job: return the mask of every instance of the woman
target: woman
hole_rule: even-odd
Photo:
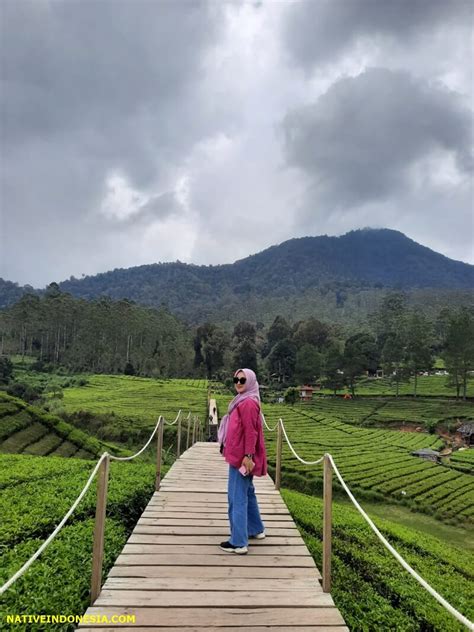
[[[231,533],[229,541],[220,543],[220,547],[223,551],[245,555],[248,551],[248,538],[264,539],[265,535],[264,525],[261,519],[253,482],[253,476],[264,476],[267,472],[267,463],[260,406],[259,386],[254,371],[246,368],[237,370],[233,377],[237,394],[229,405],[227,414],[222,419],[218,437],[224,458],[229,464],[228,495],[228,511]]]

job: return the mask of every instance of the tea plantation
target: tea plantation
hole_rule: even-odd
[[[0,585],[8,580],[32,555],[55,528],[78,495],[93,469],[95,462],[72,458],[40,457],[21,455],[0,455],[0,514],[2,518],[0,526]],[[90,586],[94,516],[96,500],[96,491],[94,483],[73,515],[57,537],[31,567],[3,596],[2,613],[27,614],[35,613],[50,614],[76,614],[84,612],[87,606]],[[154,464],[111,462],[105,540],[105,553],[104,572],[108,571],[123,547],[132,529],[154,490]],[[30,623],[14,625],[15,630],[29,631],[41,628]],[[74,626],[66,625],[51,625],[48,629],[73,630]]]
[[[473,461],[470,451],[456,452],[440,465],[411,455],[412,451],[424,448],[438,450],[444,445],[437,435],[426,432],[409,432],[389,429],[392,425],[422,428],[451,423],[454,418],[472,418],[472,404],[434,401],[418,401],[367,399],[345,400],[333,398],[318,398],[315,402],[290,406],[264,403],[263,410],[270,428],[282,417],[290,440],[296,451],[304,460],[313,461],[326,452],[330,452],[349,486],[363,498],[375,500],[391,500],[451,522],[474,523],[474,478]],[[304,466],[295,459],[284,441],[283,450],[283,483],[306,493],[319,493],[322,488],[322,467]],[[266,431],[267,452],[271,463],[275,460],[276,434]],[[218,397],[220,410],[225,410],[227,401],[222,395]]]
[[[172,421],[180,408],[207,419],[207,380],[158,380],[125,376],[87,375],[86,384],[67,387],[55,405],[65,409],[74,425],[0,393],[0,584],[10,578],[51,533],[79,493],[95,465],[95,457],[106,449],[118,455],[118,448],[109,442],[133,437],[136,442],[150,432],[160,414]],[[474,450],[455,451],[439,465],[411,455],[418,448],[440,449],[444,443],[436,431],[455,427],[458,421],[472,419],[473,403],[447,401],[441,398],[406,399],[363,397],[348,401],[331,397],[319,397],[310,403],[291,406],[267,403],[262,406],[270,427],[282,416],[292,445],[304,459],[312,460],[329,451],[357,499],[407,504],[413,511],[429,513],[446,522],[457,522],[469,528],[474,521]],[[337,502],[340,491],[335,482],[332,594],[351,630],[457,631],[463,628],[430,597],[385,550],[353,508]],[[22,578],[6,592],[2,611],[14,613],[81,613],[87,608],[90,581],[95,487],[94,483],[64,529]],[[377,518],[377,525],[410,564],[463,614],[473,617],[474,562],[472,554],[419,531]],[[133,462],[111,464],[106,527],[104,574],[112,566],[153,491],[155,466],[145,455]],[[318,566],[321,567],[322,489],[321,466],[309,467],[297,462],[284,441],[283,454],[283,496]],[[221,417],[232,396],[223,386],[215,390]],[[175,426],[165,428],[168,465],[173,457]],[[275,461],[276,433],[265,432],[270,465]],[[36,630],[33,624],[18,625],[15,630]],[[48,629],[69,630],[73,625],[51,625]]]
[[[325,452],[331,452],[342,475],[351,488],[366,498],[379,499],[391,499],[408,505],[413,509],[453,521],[474,522],[474,477],[471,471],[459,472],[448,466],[428,461],[412,455],[411,451],[423,448],[440,449],[442,442],[436,435],[420,432],[403,432],[376,427],[366,428],[342,421],[329,407],[317,410],[297,408],[289,411],[272,407],[266,410],[267,421],[272,427],[282,415],[291,442],[299,455],[306,460],[313,460]],[[283,471],[304,491],[321,489],[322,474],[321,469],[303,465],[294,459],[288,447],[284,444],[283,455]],[[274,436],[268,436],[269,458],[274,458],[276,442]]]
[[[444,610],[401,566],[383,546],[356,510],[337,503],[333,504],[333,580],[331,594],[352,632],[396,630],[416,632],[420,630],[434,630],[446,632],[466,630],[463,626]],[[407,562],[456,608],[472,620],[474,613],[474,558],[457,549],[434,538],[409,528],[400,526],[386,520],[376,519],[377,526]],[[320,499],[289,490],[283,490],[282,495],[318,567],[322,567],[322,503]]]
[[[45,455],[91,459],[97,456],[105,450],[113,450],[114,454],[121,455],[128,454],[116,446],[99,440],[94,437],[67,423],[58,417],[47,413],[37,407],[28,405],[24,401],[9,396],[4,391],[0,391],[0,453],[21,453],[41,456]]]
[[[63,391],[64,395],[59,404],[68,413],[76,413],[83,411],[105,415],[112,415],[108,422],[112,427],[110,431],[118,441],[131,433],[136,433],[145,430],[144,436],[154,426],[160,414],[172,421],[180,408],[187,414],[190,410],[202,419],[207,419],[207,381],[178,379],[170,380],[161,380],[131,376],[116,376],[94,375],[89,377],[85,386],[68,388]]]
[[[105,450],[117,455],[126,455],[130,452],[90,435],[56,416],[0,392],[0,559],[0,585],[6,581],[28,560],[55,528],[81,491],[94,467],[96,457]],[[93,532],[96,498],[96,486],[94,482],[78,507],[57,537],[35,563],[3,596],[1,613],[80,614],[89,606]],[[85,399],[78,404],[78,409],[86,411],[88,407],[108,413],[115,411],[111,423],[120,424],[128,436],[138,424],[148,437],[160,414],[173,421],[180,407],[185,412],[206,412],[207,393],[205,380],[181,380],[161,382],[130,377],[89,376],[87,385],[65,391],[77,405],[79,395]],[[116,559],[154,490],[155,470],[154,442],[143,455],[130,462],[112,462],[110,468],[105,539],[104,577]],[[176,426],[165,426],[163,473],[167,471],[174,449]],[[41,630],[40,624],[14,624],[14,630]],[[47,629],[72,630],[75,626],[71,624],[50,624]],[[186,426],[183,430],[183,450],[186,442]],[[4,625],[2,616],[0,628]]]

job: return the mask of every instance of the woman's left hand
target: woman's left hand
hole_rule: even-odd
[[[252,460],[252,459],[248,457],[244,457],[244,458],[241,465],[242,465],[246,468],[247,472],[247,474],[251,474],[251,473],[255,466],[255,464]]]

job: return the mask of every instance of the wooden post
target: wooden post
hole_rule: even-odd
[[[189,447],[190,433],[190,412],[187,418],[187,432],[186,447],[186,451]]]
[[[104,539],[106,511],[108,482],[110,458],[108,453],[99,467],[97,483],[97,497],[93,548],[91,588],[91,604],[92,606],[100,593],[102,580],[102,570],[104,550]]]
[[[164,421],[163,417],[160,417],[160,422],[157,431],[157,457],[156,470],[155,489],[157,492],[160,488],[161,480],[161,465],[162,459],[163,437]]]
[[[181,454],[181,416],[179,416],[177,424],[178,424],[177,429],[177,451],[176,458],[179,458]]]
[[[323,505],[323,546],[322,581],[323,592],[330,592],[331,588],[331,562],[332,540],[332,467],[328,454],[324,454],[324,458]]]
[[[279,490],[281,483],[281,473],[282,451],[282,429],[281,420],[279,420],[277,430],[277,437],[276,460],[276,464],[275,485],[275,489]]]
[[[196,440],[196,419],[197,418],[193,417],[193,426],[192,437],[192,441],[191,445],[195,445],[194,444]]]

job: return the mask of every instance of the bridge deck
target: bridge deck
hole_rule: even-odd
[[[83,624],[79,629],[84,632],[102,627],[123,632],[152,629],[173,632],[204,632],[215,628],[222,632],[320,632],[324,631],[339,632],[348,630],[330,595],[322,591],[319,573],[279,493],[268,476],[254,480],[267,538],[259,541],[251,541],[248,555],[240,556],[221,551],[217,545],[228,538],[227,499],[226,490],[227,466],[218,452],[217,444],[199,442],[185,452],[164,477],[160,490],[154,494],[107,578],[99,596],[87,614],[92,615],[135,614],[135,624]]]

